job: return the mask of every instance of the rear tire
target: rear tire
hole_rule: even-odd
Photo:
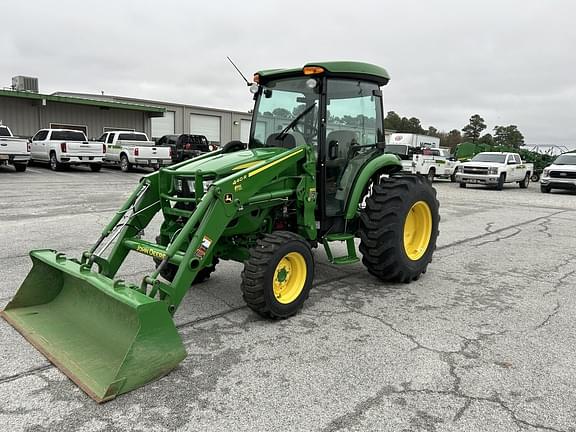
[[[53,151],[50,155],[49,165],[51,170],[54,171],[62,171],[64,167],[60,162],[58,162],[56,155]]]
[[[520,182],[519,183],[519,187],[524,189],[527,188],[530,182],[530,173],[527,172],[524,179]]]
[[[544,193],[549,193],[551,192],[551,188],[552,187],[548,186],[541,185],[540,188],[541,192]]]
[[[540,179],[540,175],[536,172],[532,174],[530,180],[531,178],[531,181],[535,183],[539,181]]]
[[[15,163],[14,165],[16,172],[25,172],[27,168],[27,164],[25,163]]]
[[[309,295],[314,277],[314,261],[310,246],[304,238],[294,233],[285,231],[276,231],[259,239],[256,246],[250,249],[250,257],[245,263],[242,278],[241,288],[245,302],[254,311],[265,318],[280,319],[290,317],[298,312]]]
[[[433,168],[431,168],[428,173],[427,177],[430,183],[432,183],[434,182],[435,174],[435,169]]]
[[[500,190],[499,191],[503,190],[504,182],[505,184],[506,174],[504,173],[502,173],[499,178],[496,186],[496,190]]]
[[[90,164],[90,168],[92,172],[97,172],[101,171],[102,165],[100,164]]]
[[[371,196],[366,199],[366,208],[360,213],[360,251],[363,255],[363,263],[371,274],[386,282],[400,282],[407,283],[417,279],[425,272],[435,250],[440,216],[438,211],[439,205],[434,188],[426,181],[418,176],[384,178],[380,184],[374,186]]]
[[[122,172],[128,172],[132,170],[132,165],[129,161],[127,156],[124,154],[122,154],[120,158],[120,167]]]

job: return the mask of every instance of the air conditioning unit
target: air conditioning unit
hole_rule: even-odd
[[[12,78],[12,88],[17,91],[22,91],[38,93],[38,78],[32,77],[20,76],[16,76]]]

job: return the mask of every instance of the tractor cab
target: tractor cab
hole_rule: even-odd
[[[382,96],[380,85],[386,84],[389,79],[387,72],[382,68],[361,63],[343,62],[332,62],[305,66],[301,69],[261,71],[254,75],[255,105],[249,144],[249,148],[268,147],[292,148],[307,144],[313,148],[318,196],[317,218],[320,222],[320,231],[342,231],[348,199],[359,170],[370,160],[381,153],[384,143]]]

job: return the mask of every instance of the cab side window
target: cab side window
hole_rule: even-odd
[[[48,131],[46,130],[40,130],[32,139],[32,141],[44,141],[46,138],[48,134]]]
[[[110,133],[107,140],[107,143],[112,143],[113,141],[114,135],[116,134]]]

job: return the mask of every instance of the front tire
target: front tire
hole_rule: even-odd
[[[527,188],[530,182],[530,173],[527,172],[524,179],[520,182],[519,183],[519,187],[525,189]]]
[[[504,182],[505,184],[506,174],[504,173],[502,173],[499,178],[496,186],[496,190],[500,190],[499,191],[503,190]]]
[[[466,188],[467,186],[467,184],[462,182],[460,184],[459,182],[459,187],[462,188]]]
[[[97,172],[101,171],[102,165],[100,164],[90,164],[90,168],[92,172]]]
[[[407,283],[417,279],[426,271],[436,247],[439,219],[439,205],[434,188],[428,182],[417,176],[384,178],[379,185],[374,186],[372,194],[366,201],[366,208],[360,213],[360,251],[363,255],[362,262],[371,274],[386,282],[400,282]]]
[[[430,183],[432,183],[434,182],[435,174],[435,169],[433,168],[431,168],[428,173],[427,177]]]
[[[250,249],[250,257],[245,263],[242,278],[241,288],[245,302],[253,311],[267,318],[280,319],[289,317],[297,313],[302,307],[309,294],[314,278],[314,261],[310,246],[304,238],[294,233],[285,231],[277,231],[266,235],[258,241],[256,246]]]
[[[540,188],[541,192],[544,193],[549,193],[551,192],[551,188],[552,187],[548,186],[541,185]]]
[[[211,264],[205,267],[198,272],[191,285],[199,284],[209,279],[211,275],[215,270],[219,260],[217,257],[213,257]],[[160,275],[165,279],[170,282],[172,282],[178,270],[178,266],[171,263],[167,263],[165,267],[160,271]],[[161,259],[153,258],[156,268],[161,264]],[[156,242],[161,245],[161,240],[160,236],[156,236]]]

